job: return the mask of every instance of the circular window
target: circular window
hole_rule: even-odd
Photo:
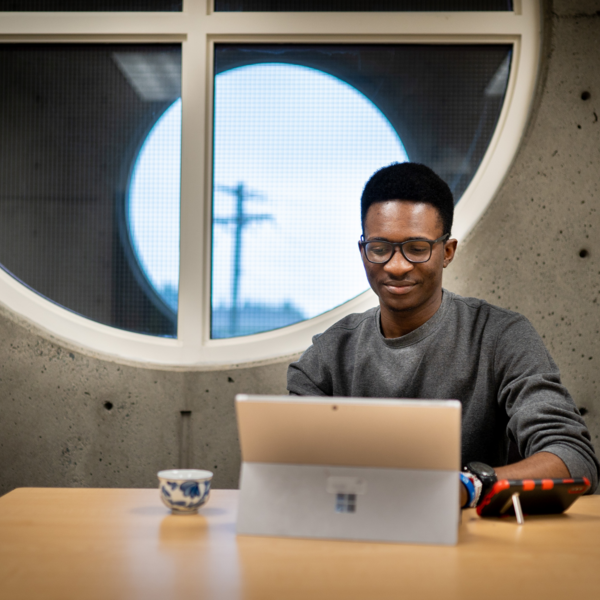
[[[183,12],[163,33],[177,41],[142,45],[137,37],[118,43],[98,43],[82,31],[82,43],[42,42],[6,45],[1,56],[8,79],[17,78],[24,86],[10,86],[1,113],[9,127],[10,164],[1,185],[4,231],[0,253],[0,296],[5,306],[68,342],[107,355],[135,361],[181,365],[228,364],[270,359],[302,351],[314,336],[350,312],[363,311],[377,303],[365,280],[356,243],[360,234],[359,199],[365,180],[382,165],[407,159],[431,166],[452,188],[457,201],[454,235],[462,240],[495,195],[519,147],[535,87],[539,53],[539,6],[527,3],[511,14],[480,13],[471,19],[447,18],[441,30],[438,13],[372,13],[368,19],[349,19],[326,11],[318,14],[319,35],[312,19],[299,19],[292,13],[261,22],[259,37],[251,14],[242,24],[236,14],[186,16]],[[186,40],[205,42],[206,53],[196,54]],[[156,31],[141,16],[140,32]],[[188,48],[184,69],[181,60],[182,46]]]

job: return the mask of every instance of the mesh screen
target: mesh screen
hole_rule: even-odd
[[[287,12],[324,11],[338,12],[363,11],[367,12],[388,11],[413,11],[417,12],[446,11],[512,11],[512,0],[215,0],[215,11],[231,12],[236,11],[259,12]]]
[[[133,331],[164,336],[176,335],[176,305],[169,293],[176,298],[178,256],[173,260],[172,246],[178,247],[178,227],[172,231],[179,214],[179,164],[150,152],[146,170],[164,161],[166,174],[158,190],[151,188],[155,182],[140,171],[145,143],[158,121],[180,96],[181,56],[180,45],[0,45],[0,120],[1,168],[0,187],[0,262],[5,269],[41,295],[73,311],[98,322]],[[179,155],[179,125],[176,119],[165,139],[171,141],[171,147],[165,146],[164,153]],[[144,253],[147,236],[152,236],[153,249],[162,253],[149,259]],[[128,192],[141,172],[135,195]],[[163,266],[170,272],[168,278],[159,272]]]
[[[450,186],[457,202],[474,175],[493,135],[503,102],[510,68],[511,45],[432,46],[402,45],[258,45],[219,44],[215,49],[215,98],[213,202],[212,338],[224,338],[266,331],[310,318],[336,307],[368,288],[357,245],[360,234],[360,197],[363,185],[375,170],[392,162],[409,160],[430,165]]]
[[[34,11],[57,12],[98,12],[102,11],[119,12],[182,12],[182,0],[0,0],[0,12],[8,11],[29,12]]]

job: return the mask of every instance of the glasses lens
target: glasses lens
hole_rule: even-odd
[[[404,254],[409,261],[416,262],[425,262],[430,259],[431,249],[430,243],[418,241],[412,241],[403,245]]]
[[[366,254],[368,261],[376,263],[383,263],[388,261],[392,254],[393,250],[392,245],[385,242],[370,242],[365,245]]]

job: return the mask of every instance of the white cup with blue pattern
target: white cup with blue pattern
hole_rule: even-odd
[[[209,498],[211,480],[214,474],[210,471],[194,469],[172,469],[158,472],[160,496],[163,503],[175,514],[192,514],[197,512],[198,508],[207,502]]]

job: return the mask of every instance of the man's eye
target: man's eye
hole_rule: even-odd
[[[414,244],[410,244],[405,247],[405,251],[407,251],[411,253],[412,254],[423,254],[429,251],[429,245]]]
[[[377,246],[370,245],[369,247],[369,251],[374,254],[379,255],[384,255],[388,252],[388,248],[386,246],[380,245],[375,245]]]

